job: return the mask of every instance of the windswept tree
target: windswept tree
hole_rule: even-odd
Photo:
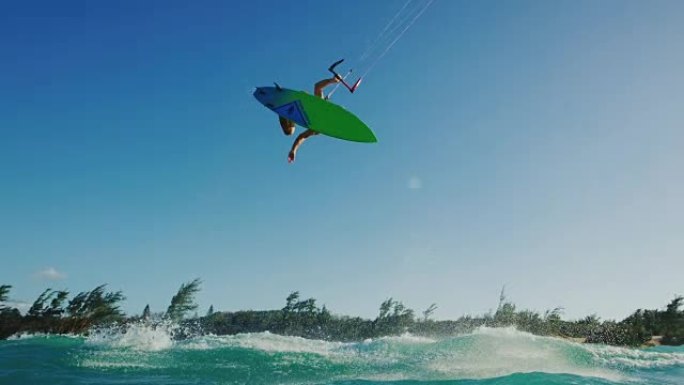
[[[282,308],[278,314],[279,321],[272,329],[287,335],[307,335],[317,339],[321,336],[315,334],[314,329],[320,331],[324,326],[331,319],[331,315],[325,306],[320,310],[316,304],[316,299],[312,298],[301,300],[299,291],[295,291],[290,293],[286,299],[286,305]]]
[[[52,293],[51,298],[50,304],[44,312],[46,317],[61,317],[65,312],[63,305],[67,298],[70,292],[62,290],[63,291],[56,291]]]
[[[67,306],[67,314],[71,317],[76,318],[81,317],[85,317],[86,309],[86,300],[90,292],[81,292],[70,300]]]
[[[10,285],[0,285],[0,339],[6,338],[14,334],[20,330],[22,317],[20,313],[17,309],[6,306],[3,303],[9,300],[9,292],[12,286]]]
[[[663,333],[663,342],[670,344],[680,344],[684,343],[684,312],[678,310],[684,302],[684,297],[680,296],[676,296],[667,306],[665,311],[662,315]]]
[[[27,312],[27,316],[30,317],[35,318],[43,316],[46,308],[46,304],[51,298],[54,292],[50,287],[43,292],[39,296],[34,302]]]
[[[374,322],[374,326],[381,335],[390,335],[404,332],[414,321],[414,310],[405,307],[402,302],[393,300],[393,298],[389,298],[380,305],[379,314]]]
[[[141,318],[146,321],[150,319],[151,315],[149,304],[147,304],[144,309]]]
[[[208,317],[213,315],[214,313],[214,309],[213,305],[210,305],[210,306],[207,312],[206,316]]]
[[[642,309],[638,309],[638,310],[621,322],[627,333],[625,337],[621,342],[627,345],[634,346],[640,346],[652,338],[652,332],[646,327],[646,323],[644,317],[644,313]]]
[[[595,313],[590,315],[579,321],[577,322],[583,324],[584,324],[592,328],[600,325],[600,317],[598,317]]]
[[[438,307],[436,304],[437,303],[432,303],[427,309],[423,311],[423,319],[426,323]]]
[[[300,294],[299,291],[295,291],[291,293],[290,293],[286,299],[286,305],[282,310],[285,312],[290,312],[295,310],[295,306],[298,302]]]
[[[172,298],[171,303],[167,310],[166,316],[172,320],[177,321],[181,320],[188,312],[195,311],[198,306],[194,301],[195,294],[200,291],[201,280],[198,278],[189,283],[182,284],[177,293]]]
[[[106,285],[102,284],[89,292],[81,292],[69,301],[66,311],[70,318],[70,327],[71,331],[82,331],[94,325],[110,322],[115,322],[121,320],[124,315],[120,308],[119,303],[126,298],[121,291],[113,292],[105,292]]]
[[[295,304],[295,311],[301,313],[306,313],[311,314],[316,312],[317,308],[316,303],[315,305],[316,300],[314,298],[310,298],[299,302]]]
[[[389,298],[381,304],[379,311],[379,315],[376,321],[390,320],[395,319],[403,318],[412,320],[415,312],[411,309],[405,307],[402,302],[393,300],[393,298]]]
[[[2,303],[8,301],[8,295],[10,290],[12,286],[10,285],[0,285],[0,303]],[[0,305],[0,309],[2,306],[3,305]]]
[[[496,326],[508,326],[515,325],[516,321],[516,306],[512,303],[506,302],[498,309],[494,315],[494,321]]]
[[[331,313],[324,304],[323,306],[318,313],[318,319],[320,323],[324,325],[328,323],[333,317]]]
[[[499,302],[497,309],[493,317],[494,325],[497,326],[510,326],[515,324],[516,318],[516,307],[513,303],[508,301],[505,292],[505,286],[503,286],[500,293]]]
[[[392,299],[391,297],[386,300],[382,302],[380,306],[378,319],[382,319],[386,318],[391,310],[394,303],[393,297]]]
[[[94,321],[97,322],[119,318],[123,316],[118,303],[124,300],[125,298],[121,292],[110,292],[106,293],[104,289],[106,285],[102,285],[91,291],[85,302],[89,317]]]

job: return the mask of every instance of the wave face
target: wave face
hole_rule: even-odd
[[[71,384],[78,383],[101,384],[259,384],[470,384],[684,384],[684,348],[659,348],[643,350],[574,343],[566,340],[536,336],[508,328],[502,329],[482,328],[471,334],[444,339],[433,339],[408,335],[383,338],[354,343],[329,342],[263,333],[228,336],[205,336],[179,341],[172,339],[173,325],[152,326],[137,325],[124,332],[117,330],[101,330],[88,337],[24,336],[7,341],[0,341],[0,384]]]

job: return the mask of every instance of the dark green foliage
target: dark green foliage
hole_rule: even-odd
[[[93,325],[111,322],[119,321],[123,318],[123,314],[120,309],[119,302],[123,301],[125,298],[121,292],[105,292],[106,285],[101,285],[89,292],[81,292],[68,303],[67,309],[67,313],[72,319],[74,325],[78,324],[77,329],[85,329]]]
[[[101,285],[89,292],[82,292],[77,295],[68,303],[66,311],[69,316],[73,318],[89,319],[95,323],[110,321],[122,318],[123,314],[120,310],[118,303],[126,299],[121,292],[112,292],[106,293],[105,290],[106,285]]]
[[[6,338],[11,335],[20,332],[34,333],[38,332],[47,333],[81,333],[86,331],[92,326],[104,323],[119,321],[123,319],[123,314],[119,308],[119,304],[124,298],[121,292],[105,292],[105,285],[101,285],[90,292],[82,292],[77,295],[65,306],[69,293],[65,291],[59,291],[48,289],[41,293],[23,317],[17,309],[10,309],[0,305],[0,338]],[[3,285],[2,290],[2,297],[6,298],[9,286]]]
[[[684,343],[684,311],[678,310],[684,299],[679,295],[668,304],[665,311],[655,310],[644,310],[640,309],[620,322],[608,321],[598,324],[598,319],[595,319],[587,338],[588,342],[620,345],[639,346],[650,340],[654,336],[662,336],[661,343],[671,345],[680,345]]]
[[[61,318],[64,312],[63,305],[68,295],[67,291],[57,291],[50,289],[46,289],[34,302],[27,313],[25,319],[28,330],[46,333],[60,333],[62,328],[61,322]]]
[[[405,307],[401,302],[393,300],[393,298],[389,298],[380,305],[379,314],[377,318],[373,322],[373,329],[376,336],[394,335],[403,333],[408,331],[408,328],[415,323],[414,314],[413,310]]]
[[[677,345],[684,344],[684,311],[680,311],[679,309],[684,301],[684,297],[680,296],[676,296],[667,306],[666,309],[661,318],[662,327],[663,343]]]
[[[292,311],[299,298],[299,291],[295,291],[295,292],[290,293],[286,299],[286,305],[282,310],[286,312]]]
[[[20,312],[15,308],[11,308],[3,304],[9,300],[9,293],[12,286],[10,285],[0,285],[0,339],[4,339],[18,332],[21,328],[22,318]]]
[[[67,291],[59,291],[53,292],[50,303],[49,307],[45,311],[47,317],[60,317],[64,314],[65,310],[63,308],[63,304],[66,300],[69,294]]]
[[[50,300],[50,298],[53,294],[52,289],[48,288],[42,293],[40,295],[32,305],[28,311],[27,315],[31,317],[39,317],[44,315],[46,302]]]
[[[8,337],[20,331],[21,330],[23,321],[20,312],[15,308],[4,307],[0,309],[0,340]]]
[[[624,345],[635,346],[641,345],[650,340],[653,336],[652,331],[647,329],[644,317],[644,312],[640,309],[621,322],[623,324],[626,331],[626,335],[623,342]]]
[[[10,285],[0,285],[0,303],[7,301],[9,292],[12,286]],[[4,308],[4,305],[0,304],[0,309]]]
[[[120,309],[119,303],[125,299],[121,292],[105,292],[106,285],[101,285],[89,292],[82,292],[76,295],[68,304],[66,310],[67,318],[64,323],[64,329],[73,332],[84,332],[93,326],[122,321],[124,316]]]

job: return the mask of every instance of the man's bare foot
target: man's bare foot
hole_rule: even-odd
[[[288,155],[288,163],[293,163],[295,160],[295,156],[296,156],[295,152],[291,151],[290,152]]]

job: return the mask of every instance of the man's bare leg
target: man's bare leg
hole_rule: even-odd
[[[318,134],[317,132],[310,130],[306,130],[306,131],[299,135],[295,140],[292,146],[292,148],[288,156],[288,162],[290,163],[294,162],[296,155],[296,153],[299,147],[302,143],[303,141],[310,137]]]
[[[292,135],[295,131],[295,123],[281,116],[279,116],[279,122],[284,134],[290,136],[288,135]]]
[[[324,96],[323,92],[324,88],[332,84],[338,83],[341,80],[337,77],[332,77],[334,78],[326,79],[322,80],[316,83],[314,87],[314,95],[320,97],[320,98],[324,98]]]

